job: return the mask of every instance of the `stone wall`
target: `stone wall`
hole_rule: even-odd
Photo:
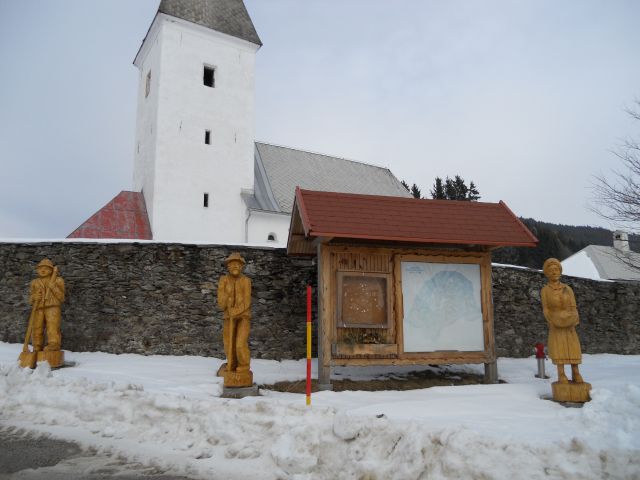
[[[63,307],[63,348],[74,351],[99,351],[123,353],[224,356],[221,335],[222,314],[215,307],[215,287],[219,276],[225,273],[224,259],[233,251],[239,251],[247,261],[245,272],[253,281],[253,317],[250,344],[253,358],[301,358],[305,356],[306,307],[305,288],[308,283],[315,287],[317,269],[310,259],[288,257],[283,249],[148,243],[66,243],[0,244],[0,341],[23,342],[29,311],[27,302],[29,282],[35,277],[34,266],[43,258],[48,257],[58,266],[66,284],[67,301]],[[603,282],[565,277],[564,281],[574,288],[581,317],[579,332],[585,352],[640,354],[640,285]],[[498,356],[531,356],[535,342],[546,341],[546,326],[541,310],[539,293],[545,281],[542,273],[526,269],[494,267],[493,276],[496,345]]]
[[[595,281],[581,278],[563,276],[561,280],[573,288],[580,317],[580,324],[577,328],[584,353],[607,353],[640,354],[640,284]],[[494,321],[497,352],[498,356],[525,357],[533,354],[533,345],[540,341],[547,345],[547,329],[541,306],[540,291],[546,280],[542,272],[523,268],[512,268],[493,266]]]
[[[29,282],[35,277],[34,266],[43,258],[48,257],[58,266],[65,283],[67,300],[63,306],[63,348],[74,351],[100,351],[118,353],[193,355],[224,357],[222,338],[222,313],[215,306],[217,279],[226,272],[224,260],[232,251],[239,251],[247,262],[245,273],[251,278],[253,286],[253,314],[250,346],[253,358],[303,358],[306,354],[306,284],[316,284],[316,274],[311,259],[288,257],[283,249],[252,248],[151,243],[43,243],[39,244],[0,244],[0,340],[8,342],[23,342],[30,310],[27,303]]]

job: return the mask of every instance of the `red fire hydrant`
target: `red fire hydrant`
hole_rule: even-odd
[[[538,368],[538,372],[534,377],[545,379],[549,378],[545,373],[545,360],[546,356],[545,351],[545,345],[539,342],[535,344],[536,357]]]

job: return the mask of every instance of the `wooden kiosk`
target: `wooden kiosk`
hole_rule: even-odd
[[[287,249],[290,255],[317,256],[318,274],[318,367],[320,388],[330,389],[331,366],[340,365],[380,365],[484,363],[486,382],[497,382],[497,374],[493,327],[493,308],[491,286],[491,250],[503,246],[537,246],[537,239],[503,202],[493,203],[419,199],[300,190],[296,190]]]

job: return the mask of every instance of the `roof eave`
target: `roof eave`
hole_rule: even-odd
[[[516,247],[536,247],[538,243],[530,242],[505,242],[483,241],[472,241],[457,239],[430,239],[411,237],[402,237],[355,234],[348,234],[332,232],[325,232],[315,231],[305,232],[305,237],[324,238],[361,239],[371,240],[388,241],[421,244],[440,244],[463,245],[474,245],[498,247],[505,247],[509,246]]]

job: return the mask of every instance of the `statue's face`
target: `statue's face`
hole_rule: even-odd
[[[547,272],[547,278],[552,281],[556,281],[560,279],[561,273],[561,269],[557,264],[553,264],[548,267]]]
[[[243,265],[241,262],[237,261],[233,261],[229,262],[227,266],[229,273],[234,277],[238,277],[242,271]]]
[[[37,273],[40,278],[45,278],[51,275],[52,271],[50,267],[42,265],[43,266],[38,266],[36,270]]]

